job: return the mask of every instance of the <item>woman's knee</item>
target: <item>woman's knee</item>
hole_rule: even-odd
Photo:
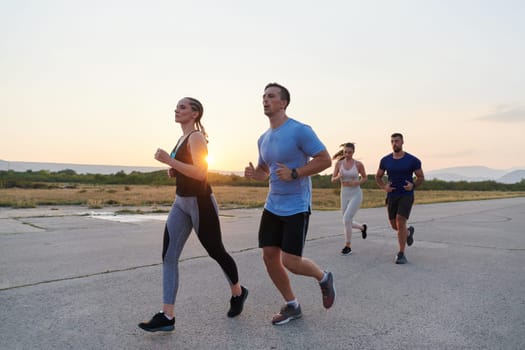
[[[229,255],[224,248],[215,247],[211,248],[210,247],[206,248],[208,255],[213,259],[217,261],[218,261]]]
[[[162,261],[164,265],[174,266],[178,264],[178,257],[176,254],[172,253],[170,254],[169,252],[163,256],[163,261]]]

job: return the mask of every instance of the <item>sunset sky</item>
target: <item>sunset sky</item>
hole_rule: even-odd
[[[257,138],[270,126],[261,106],[264,84],[276,81],[288,87],[292,95],[288,115],[312,126],[333,155],[341,142],[356,142],[355,158],[363,161],[368,173],[375,173],[380,158],[391,151],[390,134],[397,131],[405,134],[405,150],[421,158],[424,171],[457,166],[482,165],[497,169],[525,168],[525,52],[525,0],[457,0],[311,1],[307,0],[227,1],[150,1],[0,0],[0,160],[15,161],[142,166],[162,166],[152,158],[157,147],[171,149],[181,133],[172,113],[180,97],[192,96],[204,103],[203,123],[209,135],[210,169],[240,172],[249,161],[257,161]]]

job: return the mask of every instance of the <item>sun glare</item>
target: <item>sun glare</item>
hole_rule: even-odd
[[[206,157],[206,161],[208,165],[208,166],[213,165],[214,161],[213,155],[209,154]]]

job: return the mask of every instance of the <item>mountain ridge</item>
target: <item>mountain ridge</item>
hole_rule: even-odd
[[[452,167],[434,170],[425,172],[425,178],[429,180],[436,179],[446,181],[465,181],[469,182],[484,181],[495,181],[501,183],[511,184],[520,182],[523,179],[525,179],[525,166],[508,169],[495,169],[484,166],[459,166],[457,167]]]

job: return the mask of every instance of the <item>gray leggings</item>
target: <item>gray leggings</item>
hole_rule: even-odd
[[[343,215],[343,222],[345,230],[345,235],[346,243],[350,243],[352,235],[352,228],[361,228],[361,225],[354,221],[354,217],[361,205],[363,197],[361,188],[358,186],[354,187],[343,186],[341,189],[341,208]]]
[[[226,251],[222,242],[217,205],[215,198],[212,194],[207,196],[191,197],[185,197],[177,196],[169,213],[165,227],[163,250],[163,304],[174,304],[178,289],[179,277],[178,262],[184,246],[193,228],[203,246],[211,257],[218,262],[225,274],[230,287],[238,282],[238,273],[236,265],[233,259]]]

